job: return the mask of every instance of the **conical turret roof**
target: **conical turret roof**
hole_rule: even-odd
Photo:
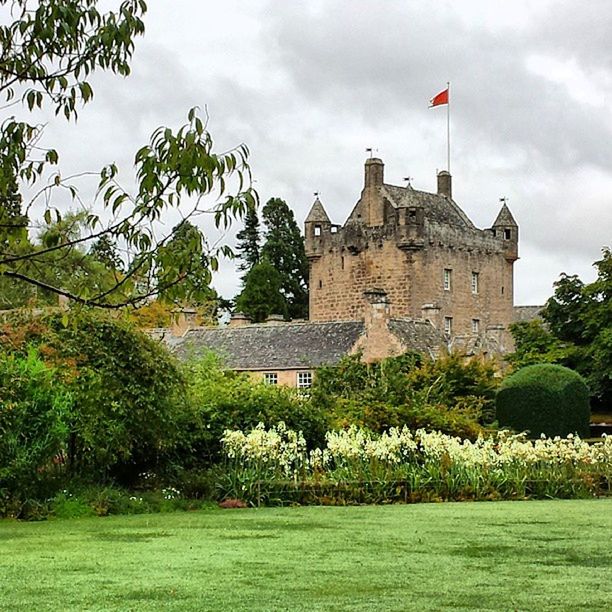
[[[331,223],[331,221],[328,216],[321,202],[318,197],[317,197],[306,218],[306,222]]]
[[[497,217],[492,226],[492,227],[501,226],[505,226],[518,227],[516,222],[506,203],[504,203]]]

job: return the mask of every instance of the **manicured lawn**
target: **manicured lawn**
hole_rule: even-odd
[[[612,499],[603,500],[425,504],[372,507],[323,507],[226,510],[26,523],[0,521],[0,610],[423,610],[459,609],[470,610],[612,610]]]

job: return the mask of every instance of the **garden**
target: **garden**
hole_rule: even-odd
[[[135,328],[130,321],[86,309],[76,309],[33,316],[22,311],[0,329],[0,516],[34,520],[55,517],[150,513],[197,509],[216,502],[232,506],[386,504],[432,501],[500,500],[597,497],[609,494],[612,471],[612,438],[588,439],[589,391],[582,377],[567,368],[549,364],[527,366],[502,379],[491,363],[451,355],[432,361],[413,352],[375,364],[362,364],[358,355],[345,358],[337,366],[319,368],[310,393],[255,382],[247,375],[226,370],[217,356],[208,353],[179,364],[163,345]]]

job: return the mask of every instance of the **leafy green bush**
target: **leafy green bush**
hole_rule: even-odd
[[[481,424],[493,421],[493,403],[495,384],[493,367],[476,360],[467,361],[462,356],[453,355],[434,361],[426,360],[414,353],[407,354],[372,364],[362,363],[358,354],[346,357],[336,366],[319,368],[315,377],[311,398],[313,405],[326,413],[331,427],[340,428],[357,425],[379,433],[391,427],[402,427],[434,429],[450,434],[470,438],[477,437],[482,431]]]
[[[522,368],[502,382],[496,397],[496,412],[500,425],[509,427],[518,431],[528,431],[533,438],[543,434],[550,436],[565,436],[571,433],[576,433],[583,437],[589,437],[589,390],[583,378],[575,372],[565,367],[551,364],[538,364]]]
[[[379,401],[352,399],[339,399],[334,403],[332,411],[329,416],[330,425],[332,429],[345,429],[353,425],[364,428],[377,433],[381,433],[392,427],[407,427],[414,430],[420,428],[439,431],[446,434],[459,436],[463,438],[474,439],[484,431],[482,426],[478,422],[481,406],[478,402],[453,408],[440,404],[430,404],[413,397],[413,401],[395,406]]]
[[[310,401],[295,389],[256,382],[247,374],[224,370],[220,361],[214,354],[210,353],[198,359],[187,363],[185,367],[185,376],[189,383],[189,392],[192,415],[189,430],[184,439],[188,444],[180,461],[185,467],[192,467],[188,462],[193,461],[194,465],[216,461],[219,456],[221,435],[225,429],[249,429],[261,422],[270,427],[284,421],[290,428],[303,432],[308,444],[313,446],[322,443],[327,427],[327,421],[323,412],[312,405]]]
[[[30,497],[45,493],[45,487],[56,476],[65,442],[71,406],[71,399],[65,388],[55,380],[54,371],[43,362],[35,350],[31,349],[24,355],[12,355],[0,352],[0,498],[26,501]]]
[[[65,445],[66,460],[70,475],[92,481],[113,477],[124,483],[129,483],[142,471],[160,466],[169,458],[179,439],[185,419],[184,382],[177,363],[162,345],[123,321],[93,311],[77,309],[64,313],[58,313],[21,322],[3,330],[0,343],[14,354],[25,354],[28,346],[36,346],[43,360],[55,368],[55,379],[63,381],[73,400],[74,407],[70,414]]]

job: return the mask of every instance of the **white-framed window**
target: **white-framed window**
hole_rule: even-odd
[[[511,240],[512,236],[512,233],[510,229],[504,229],[504,239],[507,240]]]
[[[452,334],[452,330],[453,318],[451,317],[445,317],[444,320],[444,331],[446,335],[450,335]]]
[[[471,290],[473,294],[478,294],[479,292],[479,273],[477,272],[472,272],[471,279]]]
[[[317,237],[321,236],[321,229],[322,229],[320,225],[315,225],[314,228],[314,236]]]
[[[450,269],[446,268],[445,270],[444,268],[443,281],[443,287],[445,291],[451,291],[452,287],[452,269]]]
[[[472,333],[474,334],[478,334],[480,331],[480,320],[478,319],[472,319]]]
[[[310,388],[312,385],[312,372],[308,371],[297,372],[296,380],[297,388],[301,389]]]
[[[263,379],[265,384],[272,385],[277,385],[278,383],[278,374],[275,372],[265,372],[264,375]]]

